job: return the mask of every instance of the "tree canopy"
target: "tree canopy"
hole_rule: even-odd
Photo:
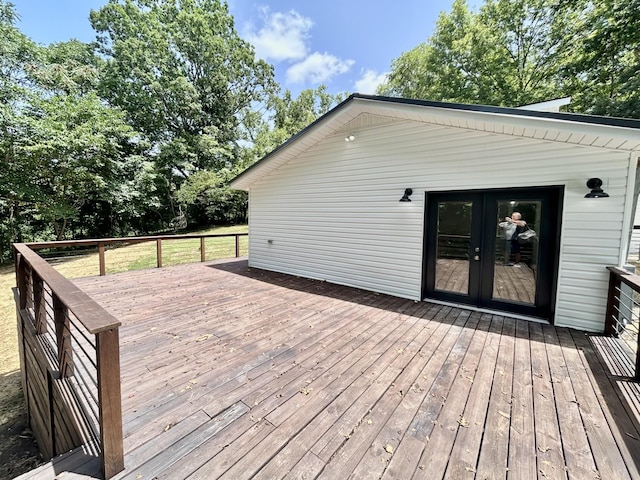
[[[638,80],[640,37],[639,30],[634,27],[640,19],[640,0],[604,0],[599,2],[544,0],[485,0],[477,12],[470,10],[465,0],[454,0],[451,11],[440,15],[433,34],[429,39],[394,60],[387,81],[378,89],[381,94],[446,101],[507,106],[517,106],[571,95],[574,100],[570,108],[575,112],[640,117]]]
[[[215,169],[232,166],[235,162],[237,144],[240,139],[240,123],[254,102],[261,102],[275,86],[272,69],[265,61],[255,59],[254,48],[238,36],[226,4],[216,0],[110,0],[102,9],[90,12],[92,24],[98,35],[99,52],[107,58],[101,84],[101,93],[111,103],[126,111],[131,125],[138,131],[146,135],[156,148],[160,163],[185,178],[191,173],[203,169]]]
[[[574,98],[574,110],[581,112],[602,115],[608,115],[632,118],[640,118],[640,28],[640,0],[602,0],[591,3],[579,30],[581,39],[566,71],[571,94]]]

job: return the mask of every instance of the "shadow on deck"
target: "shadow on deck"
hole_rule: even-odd
[[[126,469],[117,479],[181,478],[434,478],[593,478],[624,479],[640,477],[639,391],[636,384],[626,381],[624,370],[612,370],[612,348],[605,338],[573,330],[388,296],[311,280],[248,268],[246,261],[233,260],[134,272],[76,280],[83,290],[123,322],[120,335]],[[94,478],[71,467],[66,478]]]

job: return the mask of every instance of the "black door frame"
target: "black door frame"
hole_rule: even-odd
[[[465,304],[482,308],[525,315],[552,321],[555,310],[556,294],[558,275],[564,186],[502,188],[501,189],[454,190],[450,191],[425,192],[423,253],[422,298]],[[492,299],[493,287],[493,271],[497,225],[496,203],[507,200],[527,201],[540,201],[542,220],[537,232],[539,240],[539,259],[536,283],[535,305],[531,305]],[[465,295],[435,290],[436,232],[434,227],[437,220],[437,206],[439,201],[470,201],[474,202],[474,215],[472,215],[472,236],[476,242],[470,245],[469,258],[473,259],[474,249],[477,245],[482,252],[493,252],[489,255],[481,254],[479,263],[470,260],[469,271],[469,282],[471,286],[476,285],[479,289],[471,295]]]

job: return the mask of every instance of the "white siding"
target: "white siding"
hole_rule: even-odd
[[[636,229],[634,228],[632,232],[631,240],[628,253],[628,261],[636,262],[640,260],[640,229]]]
[[[418,300],[421,293],[424,214],[424,192],[431,191],[560,185],[565,185],[563,220],[555,324],[589,330],[602,330],[608,278],[605,266],[619,264],[629,152],[551,141],[536,132],[525,133],[529,138],[407,121],[364,127],[354,132],[356,141],[344,142],[344,134],[333,134],[253,183],[250,188],[250,266],[348,285]],[[586,180],[591,177],[602,177],[609,199],[585,199]],[[412,203],[398,202],[406,187],[413,188]]]

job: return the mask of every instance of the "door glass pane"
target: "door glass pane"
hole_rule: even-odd
[[[541,201],[500,201],[498,205],[498,226],[496,234],[496,244],[493,292],[493,299],[510,301],[534,305],[535,301],[538,266],[539,241],[537,233],[540,229],[541,215]],[[527,235],[531,236],[525,239]]]
[[[465,294],[469,294],[469,258],[471,234],[472,202],[439,202],[438,206],[435,283],[435,289],[445,291]]]

